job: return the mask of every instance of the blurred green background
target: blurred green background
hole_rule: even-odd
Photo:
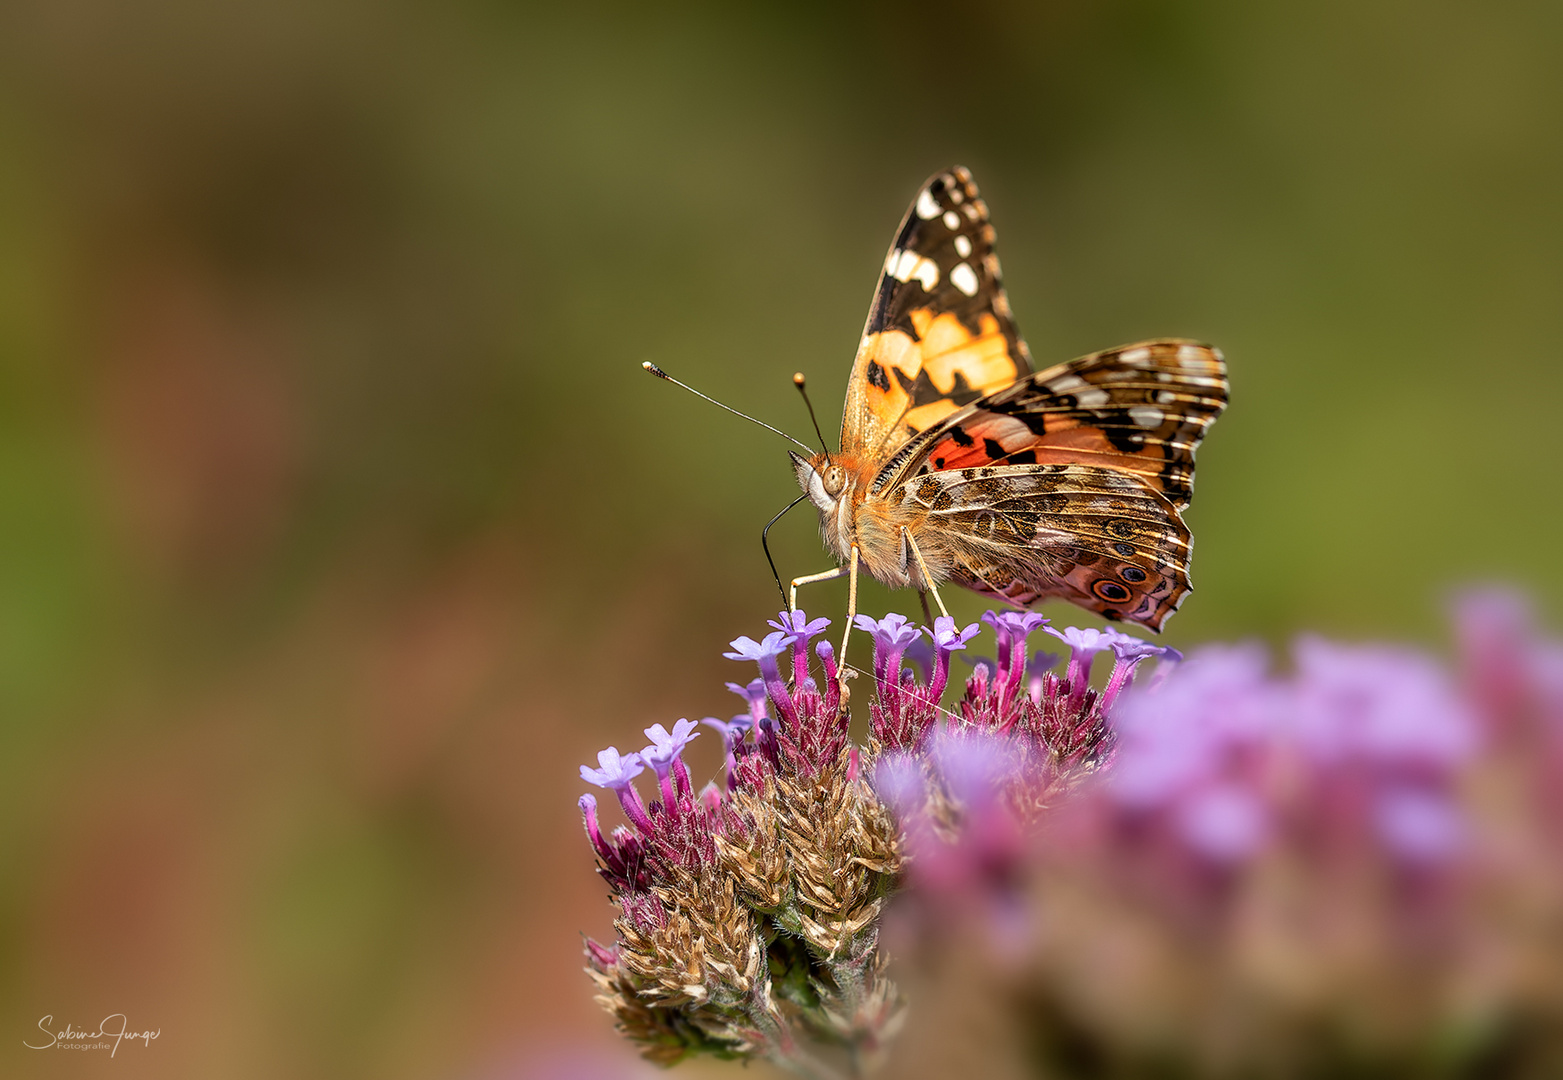
[[[1563,8],[1556,4],[1124,2],[705,5],[41,0],[0,6],[0,1071],[7,1075],[303,1078],[630,1075],[579,970],[579,931],[607,934],[610,914],[578,828],[576,766],[607,742],[636,747],[647,723],[734,711],[720,648],[777,607],[757,531],[796,492],[781,442],[642,374],[645,359],[802,436],[808,425],[788,377],[806,371],[829,429],[891,230],[925,175],[959,161],[972,168],[991,206],[1016,317],[1042,365],[1147,336],[1181,335],[1218,343],[1231,361],[1234,402],[1200,454],[1194,594],[1168,632],[1173,643],[1310,630],[1439,639],[1441,590],[1472,577],[1517,580],[1558,609],[1563,412]],[[162,1038],[107,1056],[24,1050],[45,1013],[82,1028],[115,1011]],[[810,512],[801,508],[772,534],[784,575],[825,568]],[[808,610],[840,614],[837,583],[808,596]],[[870,589],[867,610],[916,605]]]

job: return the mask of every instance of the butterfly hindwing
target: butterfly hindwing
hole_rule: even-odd
[[[905,500],[928,515],[919,534],[938,557],[949,556],[953,580],[986,595],[1024,609],[1050,597],[1063,598],[1110,619],[1124,619],[1158,630],[1191,589],[1188,575],[1191,537],[1175,507],[1141,476],[1115,469],[1079,464],[981,465],[929,473],[906,484]]]
[[[1011,385],[1032,370],[1026,348],[1014,325],[1004,292],[987,210],[968,171],[959,167],[933,177],[923,185],[897,232],[882,271],[849,382],[843,416],[842,451],[884,461],[894,456],[908,441],[971,402]]]
[[[903,449],[880,474],[875,490],[887,491],[906,479],[940,471],[984,466],[1077,463],[1113,469],[1141,477],[1180,511],[1191,500],[1195,449],[1227,401],[1226,366],[1218,350],[1197,343],[1170,339],[1146,342],[1093,354],[1040,372],[951,413]]]

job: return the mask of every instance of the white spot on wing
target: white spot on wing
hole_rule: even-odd
[[[924,188],[920,193],[915,207],[918,217],[926,220],[940,216],[941,210],[928,189]]]
[[[950,210],[943,213],[942,220],[947,229],[953,231],[959,229],[960,225],[960,219],[954,210]]]
[[[1177,394],[1171,391],[1157,391],[1157,401],[1162,404],[1168,404],[1177,400]]]
[[[901,250],[892,248],[888,253],[885,265],[884,272],[888,275],[894,277],[898,258],[901,254]]]
[[[956,265],[950,272],[950,281],[958,289],[967,296],[974,296],[979,289],[979,281],[976,274],[968,264],[963,262]]]
[[[1120,354],[1120,362],[1133,366],[1146,366],[1152,357],[1149,348],[1140,347],[1127,350]]]
[[[1164,414],[1162,410],[1154,406],[1146,405],[1134,406],[1128,410],[1129,415],[1139,427],[1154,428],[1160,426],[1164,420]]]
[[[980,218],[980,213],[975,203],[969,203],[961,207],[968,219],[975,222]]]
[[[932,293],[939,280],[939,269],[935,263],[927,259],[920,259],[913,271],[913,276],[919,281],[926,292]]]
[[[1184,345],[1179,347],[1178,358],[1181,365],[1188,367],[1203,367],[1207,357],[1206,350],[1196,346]]]
[[[906,250],[899,252],[894,270],[890,271],[891,276],[902,282],[906,282],[912,277],[913,271],[920,258],[915,251]]]
[[[1076,402],[1081,407],[1091,409],[1098,408],[1106,405],[1109,399],[1108,392],[1099,388],[1091,387],[1075,393]]]
[[[964,259],[970,255],[972,250],[972,245],[969,238],[964,235],[957,235],[954,239],[954,245],[959,256]],[[947,216],[953,216],[953,212]],[[956,226],[951,225],[952,229]]]

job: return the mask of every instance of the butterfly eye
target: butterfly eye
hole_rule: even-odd
[[[843,469],[838,466],[832,466],[825,471],[822,479],[824,488],[827,494],[834,498],[840,494],[844,487],[846,477]]]

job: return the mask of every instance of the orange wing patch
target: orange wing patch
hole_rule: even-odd
[[[1031,371],[1028,353],[1012,321],[993,248],[994,230],[968,171],[957,168],[929,179],[905,216],[887,257],[850,378],[843,416],[842,452],[882,462],[890,459],[918,434],[935,426],[972,401],[1010,386]]]
[[[849,399],[849,406],[863,411],[854,425],[864,438],[856,452],[882,458],[980,396],[1012,385],[1017,371],[1006,336],[994,316],[985,314],[975,335],[953,314],[917,309],[909,313],[916,337],[895,329],[881,332],[865,343],[865,381]]]

